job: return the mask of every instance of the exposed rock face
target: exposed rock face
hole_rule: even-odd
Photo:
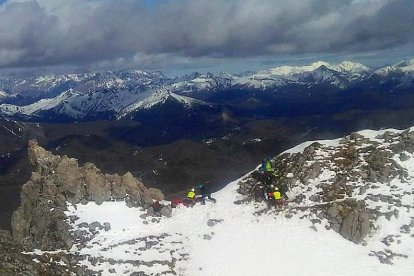
[[[302,152],[282,154],[272,160],[276,170],[273,184],[289,190],[290,201],[287,210],[310,210],[321,219],[325,219],[329,222],[330,228],[336,231],[345,238],[356,243],[361,243],[375,227],[375,220],[382,216],[389,220],[393,217],[398,217],[399,211],[395,208],[402,206],[408,210],[414,206],[404,205],[404,195],[395,183],[409,183],[414,180],[414,176],[408,174],[409,160],[414,160],[414,132],[411,128],[402,132],[395,132],[387,131],[375,137],[355,133],[329,144],[314,143],[305,148]],[[263,174],[255,171],[239,183],[239,192],[251,199],[262,200],[263,188]]]
[[[50,275],[50,276],[61,275],[74,275],[75,271],[71,271],[72,269],[66,266],[60,265],[57,262],[61,256],[56,255],[50,256],[47,254],[38,257],[37,262],[32,261],[33,256],[22,254],[23,248],[13,240],[9,233],[4,231],[0,231],[0,275],[19,275],[36,276],[41,275],[45,276]],[[65,261],[69,261],[65,256]]]
[[[328,209],[324,209],[325,216],[330,222],[333,229],[341,234],[343,237],[356,243],[362,242],[364,238],[368,235],[371,230],[372,225],[371,221],[373,217],[372,213],[366,209],[365,203],[362,201],[349,200],[345,200],[345,201],[333,203]]]
[[[29,141],[29,158],[34,167],[34,171],[29,181],[23,185],[21,193],[21,205],[14,213],[12,219],[13,239],[28,248],[38,248],[46,250],[60,248],[68,248],[72,247],[72,241],[66,221],[66,216],[64,212],[67,208],[67,202],[78,204],[82,202],[93,201],[99,204],[112,199],[117,200],[126,200],[131,206],[142,206],[146,208],[151,204],[153,199],[161,201],[164,197],[161,191],[152,188],[148,189],[130,173],[121,176],[104,174],[92,163],[88,163],[81,167],[78,164],[77,160],[66,156],[60,156],[54,155],[39,146],[36,141]]]

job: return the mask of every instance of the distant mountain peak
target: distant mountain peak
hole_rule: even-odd
[[[169,100],[173,100],[181,104],[185,107],[190,107],[197,104],[203,105],[208,103],[188,97],[179,95],[172,92],[167,87],[162,87],[151,91],[148,91],[146,96],[119,111],[117,117],[119,119],[129,115],[130,114],[135,112],[141,110],[149,109],[155,106],[163,104]]]
[[[338,68],[343,70],[344,71],[358,73],[371,70],[368,67],[360,63],[349,61],[344,61],[337,65]]]
[[[299,66],[282,66],[273,68],[269,70],[272,74],[277,75],[285,76],[297,74],[306,72],[310,72],[315,70],[322,66],[325,66],[329,68],[331,66],[329,63],[321,61],[317,61],[309,65]]]
[[[414,59],[409,59],[411,60],[405,60],[397,64],[396,66],[404,72],[414,72]]]
[[[370,70],[369,68],[359,63],[348,61],[344,61],[338,64],[331,64],[327,62],[322,61],[318,61],[309,65],[297,66],[282,66],[273,68],[269,70],[271,74],[283,76],[288,76],[293,75],[310,72],[314,71],[322,67],[335,71],[345,73],[359,73]]]

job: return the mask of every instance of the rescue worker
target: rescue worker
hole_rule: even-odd
[[[202,199],[202,204],[205,205],[205,199],[206,197],[211,201],[215,203],[216,201],[215,199],[211,197],[211,193],[209,193],[208,189],[204,183],[201,183],[197,185],[198,190],[199,189]]]
[[[278,188],[279,187],[274,187],[274,192],[273,190],[272,195],[275,205],[277,206],[281,206],[285,203],[284,202],[282,198],[282,195]]]
[[[272,183],[273,177],[273,171],[274,171],[270,158],[266,158],[262,163],[262,170],[264,174],[264,185],[268,186],[269,185]]]
[[[184,205],[188,206],[186,207],[193,206],[195,203],[196,195],[195,188],[191,188],[187,194],[186,199],[184,201]]]
[[[195,188],[191,188],[189,192],[187,194],[187,198],[194,200],[196,195],[195,190]]]
[[[265,172],[269,172],[273,171],[272,164],[270,159],[269,157],[265,159],[264,159],[262,163],[262,170]]]

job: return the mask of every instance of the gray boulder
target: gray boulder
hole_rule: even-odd
[[[207,225],[210,227],[212,227],[219,223],[221,223],[224,221],[221,219],[210,219],[207,221]]]
[[[105,222],[103,226],[104,226],[104,230],[107,231],[111,230],[111,224],[107,222]]]
[[[341,227],[340,234],[345,238],[355,243],[359,243],[363,241],[364,238],[368,235],[371,230],[371,220],[370,222],[371,217],[370,213],[362,211],[356,210],[352,210],[344,219]]]
[[[160,211],[160,214],[163,216],[167,217],[171,217],[172,215],[172,207],[170,205],[166,205],[162,207]]]

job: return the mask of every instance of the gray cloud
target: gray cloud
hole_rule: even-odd
[[[217,58],[224,59],[265,55],[316,53],[348,53],[391,48],[414,43],[414,2],[410,0],[236,0],[171,0],[157,1],[158,5],[146,5],[142,0],[10,0],[0,6],[0,67],[5,68],[19,67],[59,66],[120,67],[124,64],[131,66],[154,67],[175,64],[187,64],[194,60]]]

